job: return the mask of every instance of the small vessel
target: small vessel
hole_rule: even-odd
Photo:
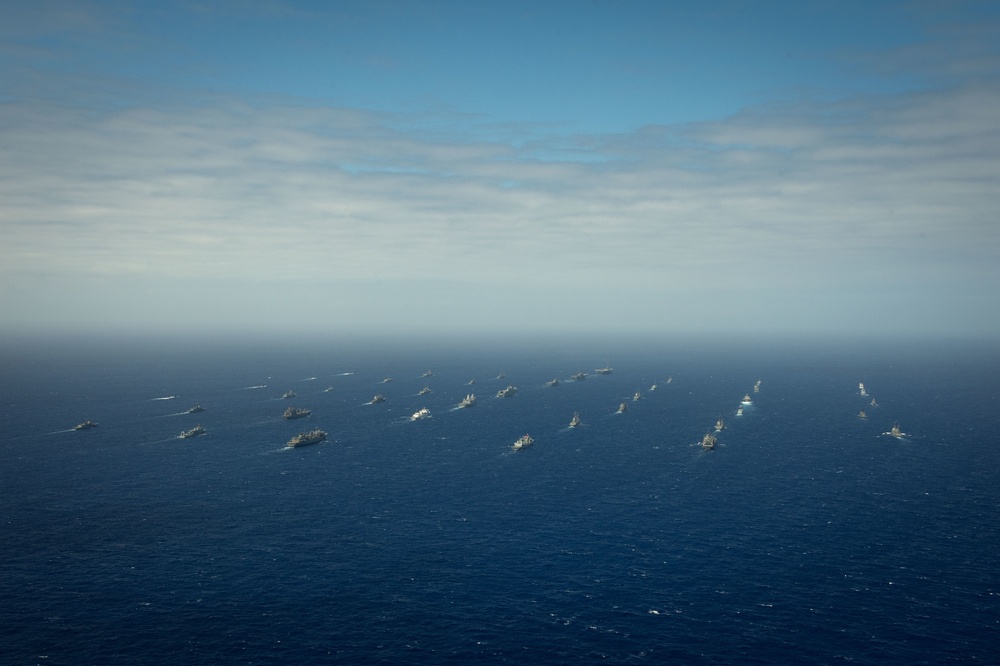
[[[712,433],[706,433],[701,441],[701,445],[704,450],[710,450],[716,447],[717,439]]]
[[[527,433],[516,440],[512,447],[512,450],[517,451],[532,445],[535,441]]]
[[[205,430],[200,424],[189,430],[184,431],[178,436],[181,438],[191,438],[199,436],[205,434]]]
[[[601,368],[595,369],[595,372],[600,375],[607,375],[612,374],[613,370],[613,368],[609,367],[605,367]]]
[[[293,398],[297,396],[297,393],[292,390],[288,390],[290,391],[286,391],[282,396],[282,399],[289,399]]]
[[[335,390],[333,386],[328,386],[325,390],[324,388],[324,392],[332,392]]]
[[[309,445],[318,443],[325,440],[327,436],[326,432],[320,429],[316,429],[308,432],[304,432],[297,435],[290,439],[287,444],[288,447],[296,447]]]
[[[761,384],[761,380],[758,379],[755,384],[753,389],[754,393],[759,393]]]
[[[577,427],[581,424],[581,420],[579,416],[578,412],[574,412],[573,416],[569,424],[569,428],[573,428]]]
[[[383,384],[390,383],[394,381],[393,378],[389,377],[385,377],[382,381]]]
[[[508,385],[505,389],[501,389],[496,395],[497,397],[502,398],[512,397],[517,392],[517,388],[512,385]]]
[[[862,420],[866,420],[868,418],[866,412],[863,410],[861,410],[858,415],[858,418]]]
[[[429,377],[433,376],[433,372],[429,369],[428,370],[424,372],[421,376],[423,378]]]
[[[431,393],[432,393],[432,391],[429,386],[425,386],[425,387],[421,389],[418,393],[418,395],[425,395]]]
[[[748,392],[744,397],[741,402],[742,405],[750,405],[752,404],[752,400]]]
[[[429,409],[425,408],[421,408],[421,409],[411,415],[410,420],[415,421],[425,419],[430,417],[431,413]]]
[[[470,393],[465,396],[458,406],[461,408],[466,408],[477,405],[477,399],[474,394]]]
[[[73,430],[84,430],[89,429],[96,428],[98,424],[90,420],[84,422],[77,425],[73,427]]]
[[[196,404],[189,409],[184,413],[196,413],[203,412],[206,410],[200,404]]]
[[[641,394],[638,390],[634,393],[633,397],[633,401],[637,401],[641,399]]]
[[[586,373],[581,371],[571,376],[571,380],[575,381],[579,381],[583,380],[587,377]]]
[[[371,404],[376,404],[387,401],[384,395],[378,393],[373,396],[373,397],[371,401],[370,400]]]
[[[903,439],[909,436],[907,433],[902,432],[897,422],[893,426],[889,432],[883,433],[883,435],[889,435],[897,439]]]
[[[311,413],[311,410],[289,406],[283,414],[283,419],[289,420],[306,417]]]
[[[560,382],[561,381],[557,378],[554,379],[549,381],[545,383],[545,387],[550,387],[559,386]]]
[[[869,395],[866,392],[865,387],[863,383],[859,383],[859,391],[861,396],[865,396]]]
[[[715,432],[720,432],[725,429],[725,425],[723,420],[721,416],[720,416],[715,425]]]
[[[736,416],[742,416],[743,414],[743,407],[742,405],[738,407],[736,414]]]
[[[627,411],[628,407],[627,403],[623,401],[624,402],[621,402],[619,407],[617,411],[618,414],[625,413],[623,412]]]

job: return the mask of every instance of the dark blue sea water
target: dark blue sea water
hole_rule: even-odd
[[[652,663],[996,663],[1000,652],[1000,438],[997,434],[1000,356],[996,348],[943,343],[906,345],[574,344],[445,345],[345,343],[199,345],[148,341],[6,343],[0,371],[0,662],[13,664],[154,663]],[[329,431],[328,442],[293,450],[283,446],[291,436],[312,426]],[[703,451],[697,443],[721,415],[727,424],[714,451]],[[289,403],[314,410],[304,421],[285,422],[280,415]],[[762,388],[740,418],[735,408],[759,378]],[[470,390],[481,399],[474,409],[453,409]],[[199,422],[207,434],[184,441],[176,436]],[[527,432],[535,445],[515,454],[510,445]],[[901,440],[881,435],[896,422],[911,436]],[[492,397],[508,383],[520,388],[513,398]],[[411,423],[408,416],[425,406],[433,418]],[[100,423],[94,430],[69,430],[88,418]],[[857,394],[862,380],[878,406]],[[387,396],[383,405],[366,404],[377,391]],[[583,382],[567,381],[579,370],[591,373]],[[607,377],[592,372],[606,364],[615,368]],[[584,425],[566,428],[576,410]],[[181,414],[197,402],[206,412]]]

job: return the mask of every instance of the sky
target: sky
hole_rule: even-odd
[[[572,333],[1000,337],[1000,2],[961,2],[538,0],[524,2],[231,0],[187,2],[0,0],[0,333],[58,332],[443,334]]]

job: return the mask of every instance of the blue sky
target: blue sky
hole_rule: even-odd
[[[949,335],[997,336],[1000,324],[1000,5],[990,2],[333,2],[4,2],[0,60],[0,330],[282,331],[303,321],[333,332],[623,331],[663,333]]]

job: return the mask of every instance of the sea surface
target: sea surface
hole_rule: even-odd
[[[555,342],[488,345],[337,342],[204,344],[140,340],[6,342],[0,351],[0,664],[221,663],[464,664],[997,663],[1000,653],[1000,355],[996,346],[957,343],[724,344]],[[284,446],[293,435],[313,427],[329,432],[327,442],[298,448]],[[713,451],[698,444],[721,416],[726,424]],[[313,410],[305,420],[285,421],[281,415],[289,404]],[[527,432],[535,445],[515,453],[511,444]],[[470,391],[480,399],[472,409],[455,408]],[[206,428],[203,437],[177,438],[197,423]],[[507,384],[519,388],[513,398],[494,397]],[[426,406],[432,417],[412,422],[409,415]],[[72,426],[90,419],[99,427],[75,432]],[[907,437],[884,436],[896,422]],[[735,415],[745,393],[753,402]],[[574,411],[583,425],[567,428]]]

